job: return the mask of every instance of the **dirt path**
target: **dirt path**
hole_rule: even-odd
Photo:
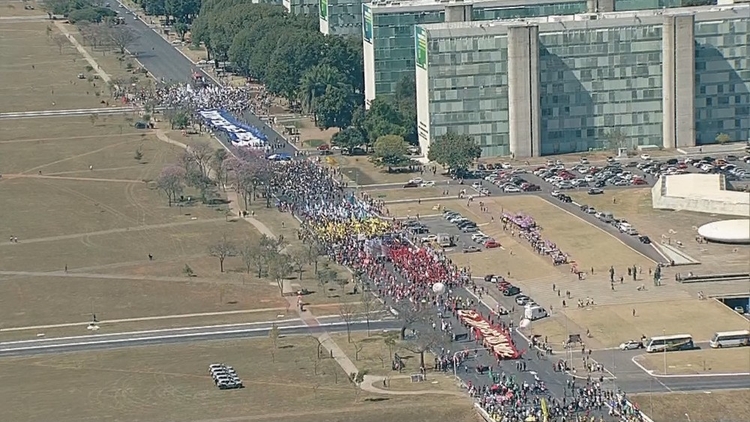
[[[126,183],[144,183],[144,180],[118,179],[88,178],[83,177],[63,176],[51,175],[25,174],[4,174],[3,177],[9,180],[16,178],[27,178],[61,180],[84,181],[103,182]]]
[[[105,83],[109,83],[111,81],[111,77],[102,69],[93,57],[89,53],[70,33],[61,21],[55,21],[55,25],[61,33],[67,37],[68,39],[89,64],[90,66],[94,68],[96,72]]]
[[[104,235],[128,232],[134,232],[146,230],[168,228],[194,224],[200,224],[225,221],[225,218],[216,218],[214,219],[192,220],[188,221],[149,225],[142,225],[134,227],[130,227],[91,232],[45,237],[41,238],[21,239],[18,243],[37,243],[64,240],[82,238],[92,236]],[[15,243],[7,242],[0,242],[0,246],[4,246],[15,245]]]

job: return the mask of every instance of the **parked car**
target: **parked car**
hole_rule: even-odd
[[[591,195],[595,195],[602,194],[605,192],[600,188],[591,188],[588,190],[588,194]]]
[[[516,286],[510,286],[507,288],[502,292],[504,296],[514,296],[520,294],[521,292],[520,288]]]
[[[651,244],[651,241],[649,237],[644,235],[638,237],[639,241],[644,244]]]
[[[419,183],[418,183],[411,181],[407,183],[402,187],[407,188],[415,188],[419,187]]]
[[[481,249],[475,246],[469,246],[464,248],[463,249],[463,253],[472,253],[481,252]]]
[[[619,345],[620,350],[634,350],[643,348],[644,346],[642,342],[633,340],[629,340],[625,342],[624,342]]]
[[[525,295],[522,294],[515,297],[515,301],[519,306],[523,306],[530,302],[531,300],[531,298]]]
[[[484,247],[489,249],[492,248],[496,248],[501,246],[500,243],[499,243],[493,239],[489,239],[491,240],[487,240],[484,244]]]

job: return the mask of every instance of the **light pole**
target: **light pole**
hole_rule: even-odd
[[[663,374],[666,375],[667,375],[667,348],[668,348],[666,343],[664,344],[663,353]],[[663,335],[665,335],[665,329],[663,329]]]
[[[688,413],[685,413],[685,415],[687,418],[688,422],[692,422],[690,417]]]

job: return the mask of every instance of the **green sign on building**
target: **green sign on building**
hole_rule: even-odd
[[[367,4],[362,4],[363,14],[363,37],[366,42],[371,43],[373,34],[373,19],[372,12],[370,8]]]
[[[328,13],[328,0],[319,0],[319,10],[320,18],[327,21]]]
[[[415,26],[415,48],[416,56],[415,58],[417,66],[421,67],[423,69],[427,69],[427,34],[421,27]]]

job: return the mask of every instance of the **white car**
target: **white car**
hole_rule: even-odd
[[[474,241],[478,241],[476,240],[483,237],[487,237],[486,236],[485,234],[481,232],[477,232],[472,235],[471,238]]]
[[[437,235],[427,235],[429,236],[422,237],[421,240],[422,243],[426,243],[430,242],[437,241],[438,238]]]
[[[619,345],[619,349],[624,351],[625,350],[636,350],[644,347],[641,341],[629,340]]]
[[[421,178],[410,179],[409,183],[420,184],[424,182],[425,181]]]
[[[515,186],[505,186],[502,190],[506,193],[514,193],[521,192],[521,189]]]
[[[481,182],[475,182],[472,184],[472,188],[473,188],[477,190],[478,190],[482,187]]]
[[[650,160],[651,158],[649,154],[643,154],[639,156],[641,157],[640,158],[645,161]]]
[[[431,187],[435,185],[435,181],[425,181],[420,184],[420,187]]]

